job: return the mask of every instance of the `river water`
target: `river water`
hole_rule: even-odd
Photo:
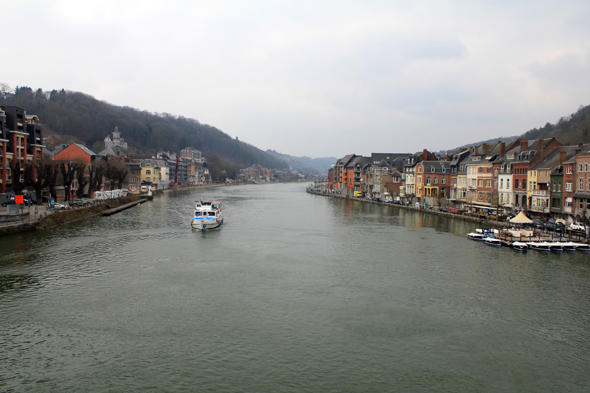
[[[211,188],[167,193],[149,202],[109,217],[98,217],[51,230],[0,237],[0,292],[1,348],[0,391],[79,391],[174,392],[181,391],[256,392],[491,392],[590,391],[590,254],[519,252],[470,241],[464,235],[475,228],[473,224],[419,212],[305,194],[305,184],[277,184]],[[221,230],[197,233],[189,228],[195,199],[222,199],[226,221]]]

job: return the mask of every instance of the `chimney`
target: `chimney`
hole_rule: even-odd
[[[483,145],[482,143],[483,153],[486,157],[489,153],[489,145],[485,143]]]
[[[427,161],[428,159],[428,151],[425,149],[423,149],[423,161]]]
[[[473,154],[476,155],[478,154],[478,146],[474,146],[473,149]]]
[[[521,140],[520,143],[520,152],[528,150],[528,140]]]
[[[542,139],[539,139],[538,142],[538,150],[537,155],[542,158],[543,156],[543,154],[544,144]]]
[[[505,142],[501,142],[500,147],[500,157],[503,157],[505,155],[506,151],[506,147]]]
[[[559,164],[561,165],[566,159],[566,155],[567,155],[566,151],[562,150],[559,153]]]

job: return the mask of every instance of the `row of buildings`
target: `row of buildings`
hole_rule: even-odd
[[[382,198],[403,198],[407,202],[449,207],[476,212],[497,213],[515,213],[522,211],[540,218],[561,218],[570,222],[583,220],[590,209],[590,145],[564,146],[554,138],[533,140],[517,140],[475,146],[437,154],[425,150],[415,153],[373,153],[369,158],[352,154],[337,160],[328,173],[327,186],[330,191],[351,196]]]
[[[178,153],[161,152],[151,159],[135,159],[127,153],[128,147],[117,127],[104,139],[105,147],[103,151],[96,153],[80,143],[70,143],[59,145],[53,151],[46,149],[43,143],[42,128],[36,115],[27,114],[25,109],[15,106],[0,106],[0,195],[12,191],[16,176],[20,176],[20,181],[24,182],[24,174],[27,164],[36,164],[45,158],[58,163],[65,162],[69,163],[73,162],[86,164],[86,177],[93,165],[106,162],[126,167],[129,173],[121,186],[130,190],[139,190],[144,184],[153,185],[163,189],[172,183],[183,184],[203,184],[212,183],[206,160],[199,150],[189,147],[183,149]],[[73,192],[78,189],[77,179],[72,185]],[[12,173],[14,168],[19,168],[19,173]]]

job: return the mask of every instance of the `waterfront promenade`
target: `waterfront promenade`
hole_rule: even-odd
[[[305,191],[308,193],[321,196],[355,201],[363,203],[368,203],[389,206],[393,206],[399,208],[428,214],[432,214],[475,223],[479,224],[483,227],[490,228],[507,229],[513,226],[509,221],[496,219],[494,215],[480,215],[465,213],[453,213],[442,211],[437,208],[433,207],[426,208],[421,206],[417,207],[411,205],[380,202],[363,198],[349,196],[336,193],[332,193],[326,190],[310,188]],[[573,241],[589,243],[588,239],[586,239],[583,233],[574,232],[569,230],[565,233],[561,235],[557,233],[546,230],[534,229],[535,238],[539,240],[556,240],[562,238]],[[522,239],[503,238],[506,241],[522,240]]]

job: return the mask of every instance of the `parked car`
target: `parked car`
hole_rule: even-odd
[[[532,223],[533,228],[542,229],[544,228],[544,222],[542,220],[538,219],[534,219]]]
[[[68,207],[66,205],[59,203],[54,203],[53,206],[54,209],[57,210],[64,210]]]
[[[584,224],[577,222],[572,222],[569,227],[571,231],[585,231],[586,228],[585,228]]]
[[[69,201],[70,206],[86,206],[90,203],[88,201],[81,199],[73,199]]]
[[[439,207],[439,211],[444,212],[448,212],[448,209],[445,207]]]
[[[543,225],[544,229],[551,231],[563,232],[564,228],[563,224],[559,223],[557,223],[552,219],[551,219]]]
[[[1,206],[6,207],[9,205],[12,205],[17,203],[13,200],[9,200],[7,201],[2,203]]]
[[[457,209],[453,208],[447,208],[447,212],[451,213],[456,214],[459,212]]]

